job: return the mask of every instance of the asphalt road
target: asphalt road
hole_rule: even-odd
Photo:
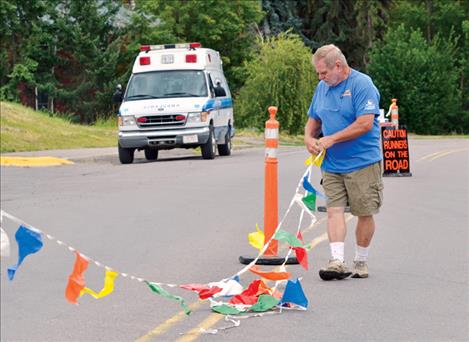
[[[76,307],[64,299],[64,290],[74,262],[74,254],[48,239],[40,252],[26,258],[12,283],[6,279],[6,267],[16,262],[16,245],[12,243],[12,257],[1,260],[1,341],[8,341],[188,341],[192,340],[259,341],[468,341],[469,335],[469,139],[410,140],[411,178],[385,178],[385,205],[377,218],[377,230],[370,254],[370,278],[328,282],[319,280],[317,272],[329,259],[327,240],[319,244],[309,253],[310,271],[305,271],[298,266],[287,267],[295,277],[302,277],[302,284],[310,302],[309,311],[287,311],[280,314],[241,320],[240,326],[213,334],[199,334],[200,326],[210,329],[231,325],[210,312],[209,303],[197,303],[197,297],[191,292],[167,288],[170,292],[182,296],[196,308],[191,316],[183,316],[177,303],[155,295],[144,284],[118,276],[114,293],[99,300],[84,295]],[[162,160],[147,163],[140,154],[135,164],[120,165],[113,149],[47,152],[76,160],[72,166],[36,168],[1,167],[1,208],[7,212],[75,247],[86,255],[117,270],[153,281],[178,284],[216,281],[236,273],[242,266],[237,262],[240,255],[255,256],[255,250],[247,244],[247,234],[255,230],[255,223],[263,223],[263,148],[235,150],[232,156],[206,161],[188,151],[162,152]],[[307,155],[302,147],[282,148],[279,157],[279,205],[281,215],[286,209],[304,169],[303,163]],[[103,282],[103,269],[90,264],[85,276],[88,287],[99,290]],[[325,230],[324,213],[318,213],[319,223],[304,233],[305,240],[323,239]],[[355,218],[350,218],[346,247],[346,260],[352,262]],[[6,219],[2,225],[12,240],[18,225]],[[298,210],[287,222],[286,230],[294,231],[298,222]],[[254,278],[247,274],[241,280],[245,285]],[[319,183],[319,176],[315,173],[313,184]]]

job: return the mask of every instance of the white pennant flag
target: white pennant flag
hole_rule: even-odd
[[[1,257],[9,257],[10,253],[10,245],[8,236],[4,230],[0,227],[1,248],[0,253]]]

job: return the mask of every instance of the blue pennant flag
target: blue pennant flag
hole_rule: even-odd
[[[43,245],[42,238],[40,233],[32,230],[22,225],[18,229],[15,234],[15,238],[17,242],[18,246],[18,260],[17,264],[9,267],[7,271],[9,280],[13,280],[16,272],[18,268],[22,263],[26,256],[37,252],[41,249]]]
[[[323,194],[318,191],[310,184],[308,180],[309,174],[307,174],[303,179],[303,186],[305,190],[311,193],[315,193],[316,194],[322,198],[326,200],[327,200],[327,197]]]
[[[294,280],[288,280],[284,293],[280,302],[280,306],[281,305],[288,303],[294,304],[301,307],[305,309],[308,307],[308,300],[305,295],[300,282],[298,278]]]

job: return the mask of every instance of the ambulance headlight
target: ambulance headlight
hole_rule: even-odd
[[[187,123],[198,123],[207,121],[208,115],[208,113],[206,112],[189,112],[188,115]]]
[[[120,116],[118,122],[119,122],[119,126],[129,126],[137,124],[134,116],[125,115],[127,116]]]

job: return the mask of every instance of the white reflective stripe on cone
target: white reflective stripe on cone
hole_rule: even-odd
[[[266,148],[265,151],[266,157],[273,158],[277,158],[277,149],[275,148]]]
[[[279,131],[276,127],[275,129],[265,129],[265,139],[278,139],[279,135]]]

